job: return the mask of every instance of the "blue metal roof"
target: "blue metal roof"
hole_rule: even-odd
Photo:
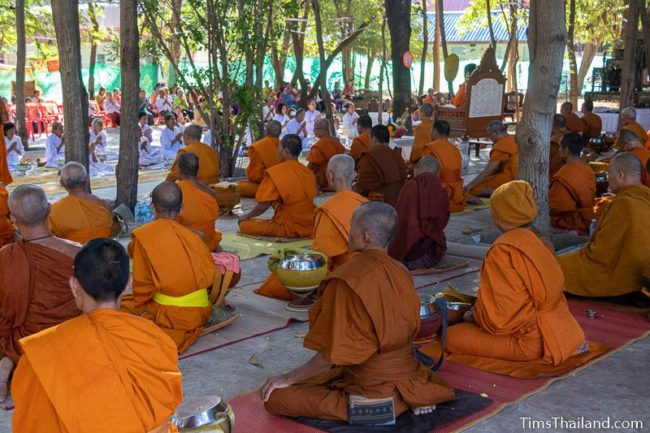
[[[463,11],[451,11],[444,13],[444,22],[446,37],[448,43],[489,43],[491,40],[486,18],[476,21],[475,25],[471,28],[465,29],[460,28],[460,22],[463,15]],[[495,39],[500,42],[507,42],[509,39],[509,32],[503,21],[501,12],[497,11],[492,11],[492,20]],[[427,13],[428,22],[429,42],[433,41],[435,33],[435,13]],[[527,27],[518,27],[517,37],[519,41],[527,41]],[[417,38],[423,41],[423,34],[421,30]]]

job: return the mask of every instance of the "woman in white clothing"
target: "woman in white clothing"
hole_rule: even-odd
[[[353,103],[349,103],[346,107],[346,112],[343,117],[342,126],[343,134],[347,136],[349,139],[353,139],[358,135],[357,124],[359,117],[355,110],[355,107]]]
[[[12,123],[5,123],[3,127],[5,139],[5,142],[7,153],[6,159],[9,170],[13,171],[20,163],[25,151],[21,139],[16,133],[15,125]]]
[[[288,108],[286,104],[284,103],[279,103],[276,107],[276,113],[273,119],[277,121],[282,125],[283,129],[285,128],[290,119],[288,115],[287,114]]]

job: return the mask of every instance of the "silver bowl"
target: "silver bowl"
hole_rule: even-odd
[[[302,253],[304,254],[288,254],[278,263],[278,267],[282,269],[296,271],[309,271],[321,268],[327,264],[325,259],[322,255],[316,254]]]
[[[181,432],[189,432],[196,428],[210,425],[214,425],[215,430],[218,428],[225,433],[231,433],[234,428],[234,423],[235,417],[231,407],[218,396],[208,396],[202,397],[186,399],[177,410],[171,420],[172,423],[179,428]]]

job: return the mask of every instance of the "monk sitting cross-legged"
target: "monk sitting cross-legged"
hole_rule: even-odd
[[[241,233],[256,236],[266,236],[292,238],[308,237],[312,234],[313,224],[314,200],[316,193],[316,179],[312,171],[297,161],[302,149],[302,141],[297,135],[289,134],[281,139],[280,163],[266,170],[264,178],[256,194],[257,205],[249,212],[239,218],[239,228]],[[274,216],[270,219],[253,219],[265,213],[270,207],[274,207]]]
[[[47,218],[50,208],[43,190],[36,186],[24,185],[16,188],[12,193],[9,200],[11,217],[22,236],[17,241],[0,249],[0,401],[4,401],[7,394],[7,383],[11,372],[23,353],[19,343],[20,339],[55,325],[80,314],[74,303],[69,287],[69,280],[73,271],[72,262],[80,247],[78,244],[54,237],[50,232],[47,223]]]
[[[650,145],[647,140],[647,134],[645,128],[641,124],[637,122],[637,113],[635,108],[630,106],[623,109],[620,114],[620,121],[622,125],[621,129],[619,131],[619,136],[617,139],[615,146],[616,148],[620,148],[620,132],[624,130],[628,130],[633,132],[637,136],[641,142],[645,147],[650,147]]]
[[[417,162],[422,155],[423,150],[427,144],[436,139],[432,135],[433,117],[433,106],[429,104],[424,104],[420,106],[420,112],[422,116],[422,122],[414,128],[414,137],[409,160],[411,164]]]
[[[553,227],[561,230],[574,231],[579,235],[587,236],[593,215],[593,208],[596,191],[596,181],[594,172],[580,157],[583,146],[583,141],[579,134],[573,133],[567,133],[560,141],[560,157],[566,162],[552,178],[549,193],[550,222]]]
[[[397,214],[393,208],[383,203],[371,202],[359,206],[352,216],[349,246],[357,255],[328,276],[319,289],[319,298],[309,312],[310,328],[304,340],[305,348],[316,351],[316,355],[304,365],[286,374],[268,379],[260,392],[267,411],[277,415],[355,422],[352,400],[379,399],[393,409],[385,419],[375,419],[379,423],[390,423],[397,416],[409,409],[418,414],[431,412],[433,405],[454,399],[454,390],[415,358],[411,343],[419,328],[419,299],[410,276],[406,269],[387,255],[386,250],[397,226]]]
[[[462,166],[462,157],[457,147],[448,141],[450,129],[450,124],[446,121],[436,121],[433,125],[431,134],[433,141],[426,144],[422,151],[422,156],[433,156],[438,162],[440,166],[439,175],[440,182],[448,190],[449,200],[449,212],[460,212],[464,210],[467,195],[464,191],[463,184],[464,182],[461,176]]]
[[[308,168],[314,172],[319,186],[323,190],[327,189],[326,169],[330,158],[335,155],[344,153],[345,149],[337,138],[330,136],[330,125],[328,119],[320,119],[315,122],[314,129],[314,133],[318,140],[310,150],[307,156]]]
[[[357,128],[359,135],[353,139],[350,150],[349,156],[353,158],[356,167],[358,167],[361,157],[370,149],[370,132],[372,128],[372,119],[367,115],[362,115],[357,121]]]
[[[484,197],[489,197],[493,191],[501,185],[516,179],[518,172],[518,147],[514,137],[508,134],[506,126],[501,121],[492,121],[488,126],[488,132],[490,137],[494,144],[490,153],[490,159],[483,171],[476,176],[465,188],[470,195]]]
[[[152,191],[152,204],[155,221],[133,230],[128,250],[133,260],[133,295],[123,296],[122,309],[150,319],[174,340],[180,354],[201,336],[204,324],[209,320],[212,310],[207,290],[214,282],[215,266],[210,252],[199,235],[177,222],[183,201],[181,189],[174,182],[164,181]]]
[[[169,432],[168,421],[182,400],[181,374],[179,370],[176,348],[172,340],[149,321],[118,311],[120,295],[130,282],[128,254],[118,242],[108,239],[93,239],[79,252],[74,261],[74,275],[70,279],[71,296],[83,315],[21,340],[24,353],[16,370],[12,390],[15,407],[12,426],[15,432],[82,433],[143,432]]]
[[[388,250],[390,256],[403,263],[409,270],[418,269],[429,269],[440,262],[447,248],[444,229],[449,220],[449,204],[447,192],[439,180],[439,163],[434,157],[424,156],[416,164],[414,170],[414,177],[405,184],[400,193],[396,207],[399,217],[399,222],[396,234]]]
[[[620,150],[630,152],[636,155],[641,160],[642,166],[642,173],[641,178],[643,184],[650,187],[650,175],[648,175],[648,171],[650,159],[650,149],[644,147],[641,141],[633,131],[625,129],[622,129],[619,134]]]
[[[351,259],[355,255],[349,249],[348,243],[351,217],[356,208],[368,200],[352,191],[352,184],[355,175],[353,159],[346,155],[336,155],[328,162],[327,177],[329,187],[337,193],[317,208],[314,215],[313,249],[326,255],[328,260],[328,268],[330,272],[334,270]],[[272,272],[260,288],[256,290],[257,294],[290,301],[292,297],[288,290],[282,283],[275,272]],[[305,302],[312,302],[312,299]]]
[[[206,185],[212,185],[218,183],[220,178],[220,169],[219,156],[213,148],[201,142],[202,130],[200,126],[196,125],[188,125],[183,132],[183,141],[186,145],[177,152],[177,156],[172,166],[166,180],[175,182],[178,178],[177,163],[179,157],[185,153],[193,153],[197,155],[199,159],[199,167],[198,180]]]
[[[111,237],[113,220],[110,208],[105,201],[87,192],[88,175],[85,167],[77,162],[69,162],[62,168],[60,183],[65,189],[68,195],[52,205],[52,209],[49,218],[50,231],[56,236],[74,241],[83,244],[92,239],[102,237]]]
[[[282,131],[282,126],[278,121],[272,120],[266,125],[266,136],[252,144],[247,153],[249,163],[246,169],[247,180],[238,181],[239,190],[242,197],[254,198],[261,182],[264,176],[265,170],[279,163],[279,138]]]
[[[551,181],[553,177],[565,163],[563,159],[560,155],[560,143],[564,135],[571,132],[567,130],[564,116],[560,114],[555,114],[553,117],[549,159],[549,178]]]
[[[13,222],[11,221],[8,203],[9,194],[4,184],[0,181],[0,247],[5,245],[14,241],[15,229]]]
[[[192,153],[185,153],[178,158],[177,166],[179,177],[177,183],[182,193],[182,209],[178,216],[177,221],[183,225],[200,233],[209,250],[215,252],[222,238],[222,234],[214,228],[220,211],[215,192],[199,181],[196,177],[200,167],[198,157]]]
[[[591,138],[599,138],[602,133],[602,121],[601,117],[593,112],[593,101],[585,100],[582,105],[582,110],[583,115],[581,119],[586,125],[586,129],[583,135],[586,144]]]
[[[512,181],[496,189],[491,198],[492,220],[503,233],[494,243],[486,255],[481,270],[478,298],[474,307],[465,314],[465,322],[451,327],[448,334],[447,349],[452,354],[472,358],[472,365],[508,375],[508,369],[527,365],[558,366],[572,357],[587,350],[584,333],[569,310],[563,291],[564,283],[561,270],[553,253],[539,236],[532,222],[538,212],[530,185],[524,181]]]
[[[581,118],[576,115],[573,111],[574,108],[572,102],[564,102],[560,108],[560,114],[564,117],[567,130],[570,132],[580,133],[581,135],[587,131],[587,125],[583,122]]]
[[[650,260],[650,188],[641,184],[642,166],[638,156],[629,152],[624,152],[614,156],[609,164],[608,171],[609,188],[615,195],[611,203],[605,208],[589,241],[582,249],[559,258],[566,281],[566,291],[576,295],[594,297],[607,297],[623,295],[638,292],[643,286],[643,272]]]
[[[366,197],[379,199],[390,205],[395,206],[400,191],[407,176],[407,168],[401,153],[401,149],[393,149],[389,148],[390,134],[386,126],[382,125],[377,125],[372,128],[370,137],[370,149],[361,160],[358,169],[358,174],[354,191]]]

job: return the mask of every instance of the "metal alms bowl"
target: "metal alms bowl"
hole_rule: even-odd
[[[303,253],[297,254],[289,253],[279,262],[278,267],[285,270],[294,271],[309,271],[318,269],[326,266],[326,260],[321,254]]]
[[[431,338],[438,332],[442,323],[442,317],[437,304],[436,305],[435,297],[431,295],[420,295],[420,328],[415,338],[416,341]]]
[[[218,396],[208,396],[186,399],[171,419],[172,424],[178,427],[181,432],[192,432],[204,426],[210,426],[210,431],[230,433],[234,430],[235,417],[231,407]]]
[[[288,253],[281,259],[277,265],[276,271],[279,278],[285,286],[297,288],[310,287],[318,286],[327,274],[327,260],[322,254],[310,253]]]

